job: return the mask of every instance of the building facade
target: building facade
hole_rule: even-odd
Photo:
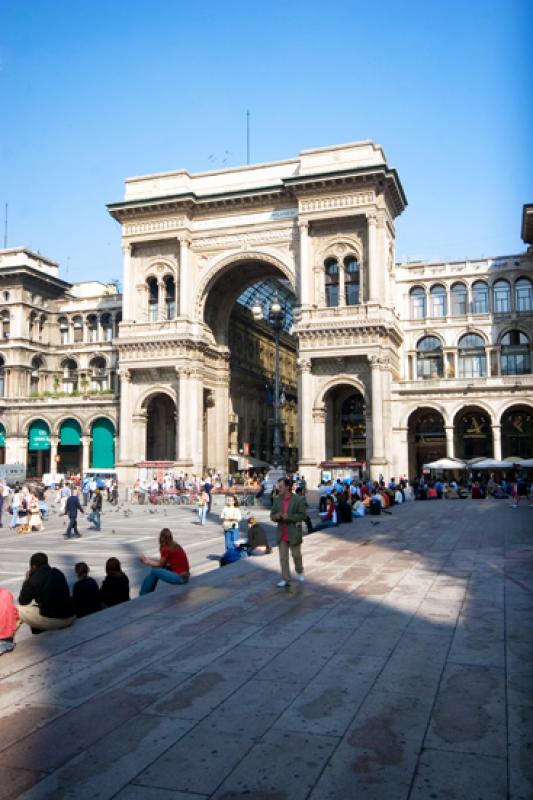
[[[118,433],[116,462],[122,478],[132,482],[141,463],[167,463],[198,475],[208,467],[226,473],[243,455],[258,464],[271,456],[274,344],[268,325],[253,321],[249,307],[278,297],[287,311],[281,351],[282,413],[285,463],[300,469],[311,483],[320,480],[321,464],[336,457],[364,463],[370,474],[414,474],[429,459],[443,455],[463,457],[533,455],[533,386],[531,344],[533,335],[532,252],[501,258],[435,264],[395,262],[395,221],[407,204],[397,172],[389,166],[382,148],[368,141],[303,152],[294,159],[208,173],[173,172],[127,179],[124,200],[107,207],[122,228],[123,294],[86,295],[87,290],[61,282],[47,261],[49,339],[41,350],[28,333],[30,316],[46,310],[31,301],[33,279],[3,288],[10,294],[9,325],[19,313],[18,338],[9,338],[2,352],[5,387],[0,412],[10,453],[29,456],[29,427],[37,417],[49,425],[51,454],[54,436],[59,444],[64,419],[77,419],[84,439],[82,461],[90,464],[92,427],[96,418],[107,418]],[[96,378],[94,357],[104,358],[109,396],[85,394],[83,403],[68,388],[61,397],[31,397],[31,364],[35,354],[46,359],[47,383],[68,380],[74,362],[78,381]],[[524,207],[523,240],[531,245],[531,210]],[[108,335],[108,315],[113,319],[112,335]],[[92,340],[96,314],[98,342]]]
[[[121,317],[121,298],[115,285],[92,282],[70,284],[58,278],[58,264],[26,249],[0,250],[0,463],[26,463],[29,476],[53,472],[77,472],[83,468],[114,466],[118,411],[117,350],[114,344]]]

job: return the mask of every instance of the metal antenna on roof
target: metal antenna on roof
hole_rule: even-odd
[[[250,163],[250,112],[251,111],[247,110],[246,115],[246,132],[247,152],[247,165],[251,164]]]
[[[6,201],[5,206],[5,210],[4,231],[4,249],[7,248],[8,226],[8,204]]]

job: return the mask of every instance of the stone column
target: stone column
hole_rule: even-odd
[[[208,450],[212,448],[212,454],[209,460],[215,469],[223,474],[227,473],[228,465],[229,431],[229,372],[225,378],[219,376],[217,383],[214,390],[214,406],[215,432],[212,441],[208,443]]]
[[[448,458],[454,458],[455,449],[454,444],[454,426],[445,426],[446,438],[446,454]]]
[[[158,281],[158,320],[161,321],[166,319],[165,296],[165,285],[164,281],[161,277]]]
[[[372,356],[370,359],[371,373],[371,395],[372,417],[372,456],[370,460],[371,470],[371,477],[376,478],[382,470],[380,469],[387,463],[384,457],[383,444],[383,435],[384,415],[381,366],[379,356]]]
[[[375,214],[367,214],[367,256],[368,294],[368,300],[371,302],[378,302],[379,282],[378,270],[379,266],[377,262],[377,218]]]
[[[391,281],[386,279],[385,272],[387,261],[387,248],[386,225],[383,213],[377,214],[376,227],[376,251],[375,268],[377,271],[376,279],[377,287],[376,292],[378,300],[383,304],[390,305],[390,289]]]
[[[135,315],[133,305],[134,278],[132,260],[132,246],[129,244],[122,244],[123,258],[123,319],[126,321],[132,321]]]
[[[147,409],[142,409],[137,413],[131,415],[127,429],[129,433],[128,438],[129,443],[128,452],[125,454],[124,437],[121,438],[120,453],[120,461],[128,460],[134,462],[143,461],[147,459],[146,437],[147,423]],[[117,460],[116,453],[115,460]]]
[[[501,430],[501,425],[495,424],[492,425],[493,447],[493,458],[498,461],[502,459],[502,453]]]
[[[59,438],[57,435],[51,434],[50,437],[50,472],[57,472],[58,466],[56,459],[57,459]]]
[[[82,447],[82,468],[84,471],[90,468],[90,455],[91,435],[84,435],[81,437]]]
[[[185,237],[179,237],[180,250],[179,273],[179,316],[192,316],[193,312],[191,305],[190,295],[189,264],[189,253],[190,241]],[[176,298],[176,306],[178,309],[178,296]],[[176,287],[176,294],[178,295],[178,287]]]
[[[309,223],[303,220],[298,223],[299,231],[299,280],[296,285],[299,285],[299,301],[301,306],[308,306],[317,301],[313,296],[313,274],[311,268],[309,257]]]
[[[317,442],[311,440],[313,421],[313,379],[311,369],[311,361],[301,357],[297,362],[298,394],[299,413],[298,418],[298,435],[299,461],[302,466],[314,464],[322,459],[323,444],[320,450]]]
[[[120,369],[117,374],[120,379],[120,431],[129,433],[122,436],[121,447],[121,461],[133,460],[134,445],[131,434],[132,418],[133,413],[131,393],[132,389],[131,383],[132,379],[131,372],[126,369]]]

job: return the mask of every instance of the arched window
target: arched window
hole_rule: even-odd
[[[417,345],[417,375],[418,379],[425,380],[443,377],[443,357],[441,341],[436,337],[432,336],[428,336],[421,339]]]
[[[531,281],[527,278],[519,278],[515,284],[515,310],[521,312],[525,312],[533,310],[533,286]]]
[[[10,298],[10,294],[8,291],[4,291],[2,296],[3,296],[4,303],[5,302],[9,302]]]
[[[78,382],[77,363],[72,359],[66,359],[62,362],[61,367],[63,374],[63,391],[67,394],[71,394],[77,390],[78,386]]]
[[[148,302],[149,322],[155,322],[158,318],[158,304],[159,300],[158,293],[158,285],[156,277],[151,277],[147,279],[148,298]]]
[[[38,337],[40,342],[44,341],[43,340],[44,335],[44,331],[47,320],[46,316],[43,313],[39,319],[38,330]]]
[[[506,333],[501,339],[501,375],[512,375],[529,374],[531,370],[529,340],[525,334],[517,330],[513,330]]]
[[[66,317],[62,317],[57,321],[59,322],[60,338],[60,342],[64,345],[69,344],[70,340],[69,331],[69,325],[68,321]]]
[[[452,316],[464,316],[467,312],[467,290],[465,285],[461,283],[455,283],[451,289],[451,294]]]
[[[74,343],[81,343],[83,340],[83,318],[79,315],[73,318],[73,335]]]
[[[349,306],[354,305],[358,305],[360,301],[360,273],[359,264],[356,258],[351,255],[344,260],[345,274],[345,304]]]
[[[31,362],[30,385],[30,394],[34,395],[38,393],[40,388],[40,372],[43,366],[43,359],[39,356],[34,356]]]
[[[30,340],[34,339],[37,332],[37,326],[36,324],[37,320],[37,316],[38,316],[36,312],[31,312],[29,316],[29,336]]]
[[[415,287],[410,291],[411,319],[424,319],[426,315],[426,295],[425,290],[421,287]]]
[[[510,286],[508,282],[504,280],[498,280],[493,285],[493,307],[494,313],[509,313],[511,310],[511,295]]]
[[[325,263],[325,278],[326,300],[326,305],[329,307],[336,307],[339,303],[339,269],[338,262],[334,259],[328,259]]]
[[[164,278],[165,296],[165,309],[166,319],[169,320],[173,319],[176,315],[176,288],[174,279],[171,275]]]
[[[114,337],[118,337],[119,333],[119,325],[122,320],[122,313],[118,311],[115,316]]]
[[[476,281],[472,287],[472,310],[474,314],[484,314],[489,312],[489,302],[488,285],[483,281]]]
[[[104,341],[107,342],[111,342],[113,339],[113,321],[111,315],[108,313],[102,315],[101,319],[101,323],[103,331]]]
[[[98,342],[98,317],[94,314],[88,316],[87,321],[88,339],[90,343],[94,343]]]
[[[486,376],[486,363],[485,344],[483,338],[477,334],[467,334],[462,336],[458,343],[459,355],[459,378],[477,378]]]
[[[431,317],[445,317],[447,313],[447,299],[445,287],[441,285],[431,286],[430,294],[431,306]]]
[[[4,358],[0,355],[0,397],[5,397],[5,362]]]
[[[106,360],[102,357],[93,357],[90,362],[89,365],[91,373],[91,389],[95,391],[102,391],[108,389],[108,372]]]

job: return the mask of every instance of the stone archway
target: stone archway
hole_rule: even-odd
[[[518,404],[507,409],[501,416],[501,427],[502,459],[513,457],[528,459],[533,457],[533,407],[525,405],[518,405]]]
[[[367,410],[363,394],[351,385],[341,383],[334,386],[328,390],[324,397],[324,406],[326,415],[325,436],[325,459],[340,458],[367,463],[368,459],[367,446],[367,427],[366,418]]]
[[[204,467],[226,470],[232,465],[250,463],[260,469],[272,463],[273,409],[275,351],[274,331],[267,321],[257,322],[252,315],[252,307],[261,306],[265,318],[275,297],[281,303],[285,324],[280,337],[280,390],[283,463],[288,468],[295,469],[298,463],[297,430],[296,342],[289,332],[295,299],[293,278],[285,265],[277,259],[260,253],[243,253],[223,260],[217,266],[216,272],[205,279],[198,296],[204,322],[212,334],[214,345],[208,362],[204,362],[203,442],[210,443],[204,447]]]
[[[151,396],[146,402],[146,461],[176,461],[176,409],[174,401],[166,394],[158,393]]]
[[[488,412],[478,406],[467,406],[457,412],[454,419],[454,450],[456,458],[467,460],[478,458],[493,458],[493,444],[492,421]]]
[[[413,411],[408,420],[408,454],[409,474],[411,478],[422,475],[423,465],[447,456],[447,448],[445,422],[443,415],[438,411],[430,407],[422,407]]]

